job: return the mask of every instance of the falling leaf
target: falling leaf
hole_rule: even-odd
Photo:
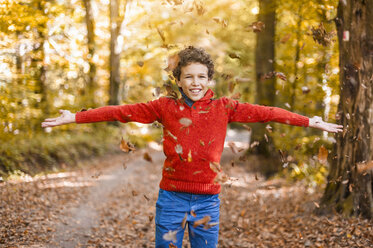
[[[165,42],[165,36],[163,31],[158,27],[157,28],[156,27],[157,31],[163,42]]]
[[[281,43],[285,43],[290,39],[291,35],[289,32],[288,34],[286,34],[282,37],[280,41]]]
[[[190,162],[192,162],[192,157],[191,150],[189,150],[188,157],[187,161]]]
[[[144,194],[145,195],[143,195],[146,200],[149,201],[150,200],[149,197]]]
[[[310,89],[306,86],[304,86],[300,89],[302,89],[303,94],[306,94],[310,92]]]
[[[126,142],[123,138],[123,137],[121,138],[120,149],[125,152],[134,151],[136,150],[132,144],[128,142]]]
[[[320,146],[319,150],[318,157],[319,162],[323,164],[327,162],[328,153],[327,149],[324,146]]]
[[[166,83],[162,86],[166,89],[167,93],[167,95],[166,96],[174,99],[178,99],[178,94],[174,90],[171,85],[170,83]]]
[[[230,97],[230,98],[234,100],[239,100],[241,97],[241,93],[239,92],[237,92]]]
[[[159,97],[161,92],[161,88],[159,87],[155,87],[157,88],[154,88],[153,92],[153,96],[157,98]]]
[[[313,202],[316,207],[319,208],[320,208],[319,204],[317,202]]]
[[[196,8],[197,14],[201,16],[202,15],[206,12],[206,10],[202,1],[198,0],[195,0],[193,4],[194,4],[195,8]]]
[[[267,123],[266,130],[271,133],[273,128],[268,124]]]
[[[210,228],[219,224],[218,222],[213,222],[215,223],[206,223],[204,226],[204,228],[205,230],[210,229]]]
[[[198,220],[194,222],[193,227],[196,227],[200,225],[204,225],[208,223],[211,219],[211,217],[207,215],[205,216],[201,219]]]
[[[249,24],[249,28],[253,29],[251,30],[254,31],[256,33],[260,32],[265,28],[265,24],[264,23],[260,21],[255,21],[257,22],[253,22],[250,26]]]
[[[187,219],[188,214],[186,212],[185,215],[182,221],[181,225],[182,229],[185,229],[186,225]]]
[[[251,132],[252,131],[251,127],[250,127],[245,124],[242,125],[247,131]]]
[[[154,215],[152,214],[148,216],[149,220],[149,222],[152,222],[153,218],[154,220]]]
[[[177,248],[177,246],[171,243],[169,244],[169,248]]]
[[[259,141],[255,141],[251,143],[250,148],[252,148],[258,145],[259,145]]]
[[[270,72],[269,72],[263,75],[263,79],[270,79],[276,77],[280,78],[281,80],[286,81],[287,79],[286,75],[285,74],[281,72],[272,71]]]
[[[144,63],[143,61],[137,61],[137,65],[141,67],[143,67]]]
[[[259,180],[257,174],[255,174],[255,180]]]
[[[236,53],[232,53],[234,52],[230,53],[229,52],[228,56],[233,59],[240,59],[240,56]]]
[[[228,142],[228,145],[231,149],[234,154],[237,154],[245,149],[242,148],[238,148],[234,142]]]
[[[349,181],[349,179],[347,179],[343,181],[342,180],[342,184],[347,184]]]
[[[91,177],[96,179],[100,177],[102,174],[102,173],[103,172],[99,171],[97,172],[93,175]]]
[[[124,170],[128,167],[127,166],[125,162],[124,162],[122,166]]]
[[[134,190],[132,190],[132,196],[137,196],[139,194]]]
[[[180,124],[181,124],[185,127],[187,127],[191,125],[192,124],[192,120],[188,118],[183,118],[179,119]]]
[[[206,30],[206,34],[210,34],[207,28]]]
[[[145,152],[143,156],[144,160],[145,160],[152,163],[153,162],[152,158],[149,154],[148,152]]]
[[[248,83],[252,81],[250,78],[241,78],[239,77],[234,80],[238,83]]]
[[[171,241],[175,243],[177,242],[177,236],[176,238],[177,230],[174,231],[170,230],[169,232],[163,235],[163,239],[167,241]]]
[[[336,35],[335,31],[330,32],[328,33],[325,29],[323,25],[323,23],[320,23],[318,27],[311,27],[312,36],[314,40],[315,41],[325,47],[329,45],[333,42],[332,38]]]
[[[229,81],[228,84],[228,89],[231,94],[234,90],[236,83],[233,81]]]
[[[268,143],[269,140],[267,135],[265,134],[264,133],[264,137],[267,143]]]
[[[168,57],[168,67],[164,69],[166,70],[164,71],[171,72],[176,68],[178,64],[180,59],[177,53],[175,54],[174,54]]]

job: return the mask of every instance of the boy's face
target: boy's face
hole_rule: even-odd
[[[178,86],[182,88],[183,92],[193,101],[197,101],[203,98],[208,89],[208,85],[210,84],[210,80],[208,78],[208,69],[205,65],[198,63],[192,63],[182,68],[181,67],[181,71],[180,80],[176,82]]]

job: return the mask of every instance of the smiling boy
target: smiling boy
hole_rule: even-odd
[[[325,122],[319,117],[310,118],[296,114],[280,108],[255,105],[240,102],[224,97],[217,99],[213,99],[214,93],[208,87],[212,80],[214,72],[214,65],[209,55],[202,49],[190,46],[178,53],[178,63],[172,71],[182,96],[182,100],[164,97],[145,103],[116,106],[107,106],[74,114],[66,110],[59,110],[63,114],[59,117],[47,119],[42,123],[42,127],[51,127],[71,123],[89,123],[103,121],[112,121],[150,123],[157,121],[163,124],[163,129],[164,136],[163,147],[166,158],[164,163],[158,198],[156,205],[156,247],[172,247],[171,243],[181,248],[185,228],[187,223],[191,245],[196,248],[205,247],[216,247],[218,243],[220,201],[218,196],[222,186],[216,181],[217,171],[211,165],[218,164],[223,150],[227,126],[231,122],[264,122],[273,121],[292,125],[317,128],[330,132],[342,132],[342,126]]]

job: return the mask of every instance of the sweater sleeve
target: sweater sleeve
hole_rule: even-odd
[[[119,121],[124,123],[129,122],[151,123],[155,121],[162,122],[161,109],[161,99],[157,99],[146,103],[142,103],[122,105],[114,106],[106,106],[97,108],[82,112],[76,112],[76,123],[89,123],[107,121]]]
[[[235,100],[227,99],[226,97],[226,107],[228,110],[229,122],[241,122],[245,123],[256,122],[261,122],[263,123],[272,121],[291,125],[309,127],[309,118],[305,116],[294,113],[281,108],[258,105],[246,103],[241,103]]]

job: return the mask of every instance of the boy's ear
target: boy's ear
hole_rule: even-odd
[[[178,87],[181,87],[181,84],[179,80],[175,79],[176,83]]]
[[[210,87],[214,87],[216,83],[215,81],[211,79],[212,80],[208,80],[207,86]]]

